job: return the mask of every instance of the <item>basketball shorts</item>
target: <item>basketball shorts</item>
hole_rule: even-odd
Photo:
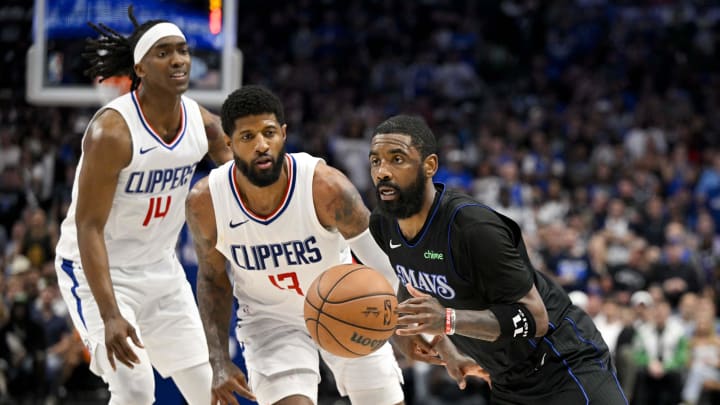
[[[140,340],[143,344],[152,364],[161,376],[166,378],[177,371],[207,362],[209,358],[205,335],[192,291],[181,265],[174,256],[149,265],[110,269],[116,299],[122,316],[134,326]],[[74,324],[91,355],[90,369],[99,376],[112,369],[105,355],[96,355],[98,348],[105,345],[104,325],[80,263],[58,257],[55,262],[60,290]],[[165,266],[170,266],[168,271],[159,272],[174,277],[163,280],[158,279],[157,272]],[[140,350],[130,342],[131,347],[135,350]]]
[[[305,329],[281,327],[258,336],[249,337],[241,343],[244,348],[243,352],[247,367],[249,383],[260,405],[272,404],[287,396],[300,394],[308,397],[317,403],[317,390],[320,379],[320,353],[333,374],[339,394],[349,397],[354,404],[366,404],[389,405],[403,401],[402,374],[389,344],[366,356],[352,359],[335,356],[317,347]]]
[[[491,403],[496,404],[531,404],[540,403],[545,405],[594,404],[628,404],[627,400],[617,378],[613,361],[605,343],[590,317],[577,307],[572,306],[558,325],[551,324],[551,331],[536,344],[536,349],[527,360],[516,365],[506,372],[508,383],[494,383],[491,392]]]

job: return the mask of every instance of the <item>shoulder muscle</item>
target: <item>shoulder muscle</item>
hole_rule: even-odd
[[[313,197],[316,213],[322,225],[331,228],[337,228],[346,239],[356,236],[367,229],[369,220],[369,212],[356,188],[342,172],[321,162],[316,165],[313,180]]]

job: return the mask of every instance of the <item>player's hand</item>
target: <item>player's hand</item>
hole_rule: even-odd
[[[428,343],[421,335],[414,335],[412,336],[399,336],[394,338],[393,341],[394,346],[407,358],[414,361],[418,361],[438,365],[445,365],[445,361],[439,357],[438,352],[433,348],[436,339]]]
[[[140,360],[129,344],[128,337],[138,348],[144,348],[137,335],[135,329],[123,316],[118,316],[105,321],[105,344],[107,353],[107,357],[113,370],[116,370],[116,366],[115,359],[130,368],[134,368],[134,364],[139,364]]]
[[[225,361],[221,367],[217,368],[213,367],[212,394],[211,401],[211,405],[227,405],[225,404],[240,405],[235,397],[234,392],[252,401],[256,401],[255,397],[248,385],[245,375],[232,361]]]
[[[466,387],[466,377],[471,376],[477,377],[483,379],[491,386],[491,381],[489,373],[476,363],[472,358],[462,355],[458,355],[446,360],[446,368],[448,373],[457,383],[459,388],[463,391]]]
[[[441,335],[445,333],[445,308],[434,298],[417,290],[409,282],[406,286],[408,292],[414,297],[404,301],[398,305],[397,310],[400,315],[398,318],[398,327],[396,334],[402,336],[413,335],[424,333],[434,335]]]

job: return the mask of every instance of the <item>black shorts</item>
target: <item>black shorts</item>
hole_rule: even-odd
[[[590,317],[578,308],[572,305],[559,325],[551,325],[550,330],[546,336],[528,344],[535,346],[533,354],[524,362],[514,367],[504,375],[504,384],[493,384],[491,395],[491,404],[525,404],[562,405],[590,404],[595,405],[615,405],[628,403],[616,376],[616,371],[608,348]]]

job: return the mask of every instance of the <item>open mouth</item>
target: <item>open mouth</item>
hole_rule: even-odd
[[[256,159],[254,163],[259,169],[264,170],[272,168],[273,162],[273,160],[269,157],[262,157],[257,159]]]
[[[387,186],[380,186],[377,188],[378,194],[382,200],[391,200],[396,198],[397,196],[398,191],[395,187]]]

